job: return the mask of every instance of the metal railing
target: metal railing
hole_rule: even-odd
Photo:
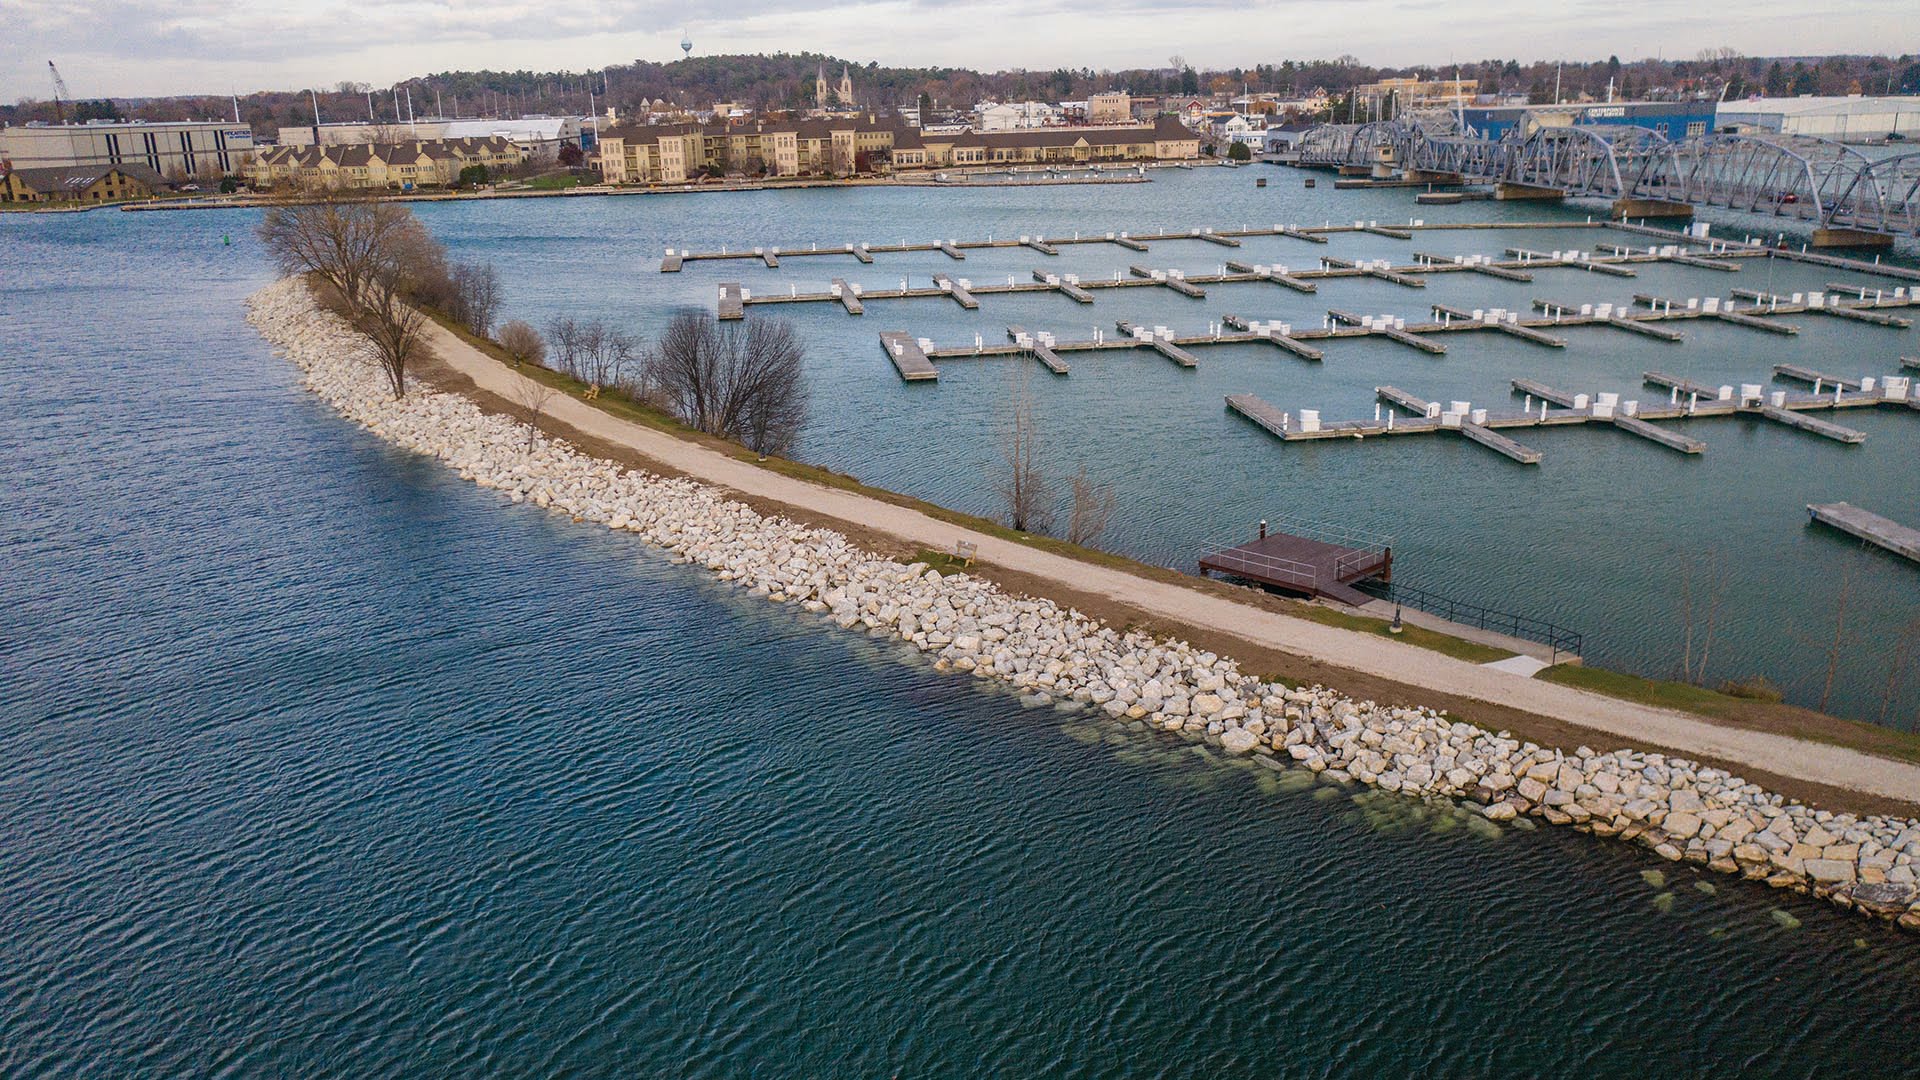
[[[1396,604],[1428,613],[1454,623],[1475,627],[1545,644],[1553,650],[1553,662],[1557,663],[1559,653],[1581,656],[1585,637],[1582,633],[1534,617],[1503,611],[1472,602],[1458,600],[1430,590],[1404,584],[1367,580],[1354,585],[1361,591]]]
[[[1235,549],[1239,546],[1232,543],[1207,544],[1201,556],[1202,562],[1227,573],[1233,573],[1237,570],[1268,580],[1312,590],[1318,581],[1318,568],[1310,563]]]

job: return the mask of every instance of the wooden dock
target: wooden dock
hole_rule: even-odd
[[[1046,344],[1020,326],[1011,324],[1007,329],[1007,335],[1014,343],[1028,351],[1054,374],[1066,376],[1069,372],[1069,367],[1054,351],[1050,345]]]
[[[1809,504],[1807,508],[1812,521],[1842,531],[1863,541],[1913,561],[1920,562],[1920,529],[1906,526],[1844,502],[1826,504]]]
[[[1045,241],[1034,237],[1023,237],[1020,242],[1025,246],[1044,255],[1055,256],[1059,254],[1058,249]]]
[[[1251,322],[1243,317],[1233,314],[1222,315],[1222,324],[1243,334],[1252,334],[1304,359],[1317,362],[1325,360],[1323,352],[1275,329],[1273,325],[1268,324],[1263,332],[1256,333]]]
[[[718,319],[724,321],[739,320],[744,317],[744,305],[745,297],[742,284],[730,282],[719,284]]]
[[[848,313],[854,315],[861,315],[865,311],[862,303],[852,286],[843,279],[835,278],[832,282],[833,290]]]
[[[1128,269],[1134,277],[1149,280],[1155,283],[1164,285],[1191,298],[1202,299],[1206,296],[1204,290],[1186,281],[1184,277],[1176,271],[1158,270],[1131,264]]]
[[[1431,267],[1456,267],[1469,271],[1505,280],[1524,283],[1533,281],[1533,274],[1509,268],[1486,261],[1458,261],[1445,257],[1416,251],[1413,255],[1416,262],[1426,264]]]
[[[1110,242],[1127,249],[1138,252],[1145,252],[1149,250],[1148,245],[1130,237],[1124,234],[1119,234],[1110,238]]]
[[[1143,338],[1139,337],[1133,324],[1121,319],[1116,324],[1116,329],[1123,335],[1140,345],[1145,345],[1154,349],[1183,368],[1197,368],[1197,359],[1169,337],[1154,333],[1150,333]]]
[[[938,370],[927,357],[921,345],[912,335],[899,331],[885,331],[880,334],[881,345],[905,382],[937,380]]]
[[[1538,465],[1542,459],[1541,453],[1487,427],[1470,421],[1463,421],[1458,425],[1462,435],[1521,464]]]
[[[1379,321],[1343,311],[1329,309],[1328,314],[1334,321],[1368,329],[1398,343],[1435,355],[1445,354],[1447,350],[1445,345],[1421,337],[1390,325],[1384,325]]]
[[[938,245],[941,251],[952,259],[959,261],[964,261],[966,257],[964,253],[951,242],[943,241]]]
[[[683,261],[682,256],[676,252],[669,250],[662,260],[659,272],[666,273],[672,273],[681,271]]]
[[[1614,426],[1620,429],[1682,453],[1698,455],[1707,448],[1704,442],[1667,431],[1637,417],[1617,413],[1610,419]]]
[[[1193,237],[1224,246],[1234,248],[1242,247],[1242,242],[1238,239],[1218,233],[1209,229],[1195,231]]]
[[[847,249],[861,264],[872,264],[874,260],[869,248],[863,244],[861,245],[851,246]]]
[[[1229,271],[1244,275],[1252,275],[1255,279],[1271,281],[1298,292],[1311,294],[1317,292],[1317,285],[1294,276],[1283,268],[1251,264],[1239,261],[1229,260],[1225,265]]]
[[[1288,438],[1288,423],[1280,411],[1253,393],[1228,395],[1225,400],[1228,408],[1244,417],[1274,435],[1284,439]]]
[[[1215,573],[1251,581],[1287,591],[1332,599],[1356,608],[1374,599],[1351,584],[1369,578],[1391,579],[1392,547],[1353,546],[1263,529],[1263,535],[1249,542],[1231,546],[1220,546],[1202,555],[1198,562],[1202,577]]]
[[[979,309],[979,303],[971,294],[968,289],[958,281],[945,274],[933,274],[932,279],[941,291],[949,295],[965,310],[975,310]]]
[[[1773,372],[1776,377],[1813,385],[1817,394],[1825,387],[1836,387],[1840,389],[1854,391],[1860,390],[1862,385],[1859,380],[1831,374],[1797,365],[1784,363],[1774,365]]]
[[[1858,444],[1865,441],[1865,433],[1810,416],[1768,404],[1761,404],[1757,410],[1758,414],[1769,420],[1846,444]]]
[[[1094,302],[1093,296],[1077,284],[1060,275],[1037,269],[1032,271],[1032,276],[1035,281],[1057,290],[1079,303],[1090,304]]]

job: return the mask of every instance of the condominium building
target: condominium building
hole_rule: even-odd
[[[896,119],[861,117],[758,123],[734,126],[668,125],[630,126],[603,131],[600,139],[602,176],[610,183],[682,183],[699,176],[735,173],[776,176],[833,175],[1000,164],[1180,160],[1199,156],[1199,136],[1173,118],[1164,116],[1153,124],[980,132],[969,129],[934,131],[913,128]]]
[[[441,186],[455,184],[462,170],[478,164],[494,171],[517,166],[526,160],[526,153],[504,136],[475,138],[316,146],[281,146],[262,149],[248,172],[249,182],[256,187],[288,186],[320,189],[401,189],[417,186]]]

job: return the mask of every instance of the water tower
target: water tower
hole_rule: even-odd
[[[693,46],[689,35],[683,30],[683,37],[680,43],[680,46],[683,52],[683,57],[690,57],[690,53]]]

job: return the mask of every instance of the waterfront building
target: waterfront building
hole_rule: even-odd
[[[1132,120],[1132,99],[1126,91],[1111,91],[1090,95],[1087,101],[1086,118],[1088,123],[1094,125],[1124,125]]]
[[[443,186],[455,183],[463,169],[480,164],[492,172],[515,167],[527,160],[521,148],[500,135],[470,138],[314,146],[279,146],[262,149],[248,172],[249,183],[256,187],[292,186],[302,188],[350,190],[402,189],[417,186]]]
[[[140,165],[163,177],[182,179],[197,176],[216,176],[244,171],[255,148],[251,129],[244,123],[218,121],[145,122],[92,121],[82,124],[31,124],[0,127],[0,160],[9,160],[18,169],[88,166]]]
[[[1435,80],[1431,81],[1413,78],[1390,78],[1354,87],[1352,95],[1361,113],[1377,116],[1387,115],[1388,108],[1398,110],[1447,107],[1473,99],[1478,93],[1478,79]]]
[[[608,183],[682,183],[702,175],[738,173],[782,177],[1005,164],[1072,164],[1189,159],[1198,156],[1199,136],[1170,117],[1148,125],[1031,129],[984,132],[969,129],[916,129],[895,118],[847,116],[793,121],[763,121],[735,127],[720,125],[651,125],[614,128],[600,133],[600,165]]]
[[[977,122],[975,126],[978,131],[1003,131],[1050,126],[1061,122],[1061,112],[1053,106],[1042,102],[1029,101],[1016,103],[986,103],[976,108]]]
[[[561,147],[570,143],[585,148],[591,141],[580,117],[531,115],[517,118],[483,119],[451,119],[439,117],[399,123],[357,121],[328,123],[315,126],[290,126],[282,129],[279,136],[280,146],[342,146],[497,137],[509,140],[519,147],[528,160],[549,165],[557,160]]]
[[[101,202],[148,198],[166,184],[160,174],[143,165],[88,165],[12,169],[0,175],[0,202]]]
[[[1920,135],[1920,96],[1811,96],[1791,98],[1757,99],[1720,102],[1715,112],[1718,128],[1743,133],[1809,135],[1842,141],[1879,141],[1894,137],[1910,139]]]
[[[1679,140],[1716,130],[1714,103],[1707,101],[1681,101],[1677,102],[1626,102],[1550,105],[1504,106],[1460,109],[1459,114],[1466,125],[1489,138],[1500,139],[1517,130],[1522,137],[1542,128],[1576,126],[1635,126],[1647,128],[1670,139]]]

